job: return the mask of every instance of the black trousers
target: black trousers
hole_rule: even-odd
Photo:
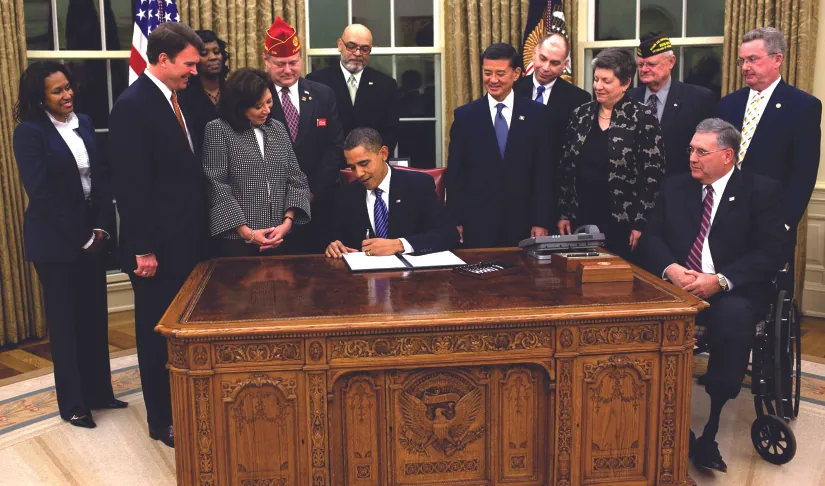
[[[69,263],[49,263],[35,262],[34,265],[42,286],[44,297],[46,321],[49,330],[51,354],[54,365],[55,386],[60,416],[67,420],[75,413],[82,413],[110,402],[114,396],[111,379],[108,345],[108,318],[105,255],[83,253],[77,261]]]
[[[153,278],[136,277],[133,272],[128,272],[134,290],[136,339],[141,381],[149,425],[156,428],[172,425],[170,379],[167,364],[168,356],[166,339],[154,329],[194,267],[194,262],[185,264],[159,258],[158,270]]]
[[[705,388],[708,395],[734,399],[739,394],[753,343],[756,325],[760,317],[758,310],[749,299],[735,294],[717,294],[708,301],[712,305],[698,314],[696,321],[698,325],[706,326],[707,331],[706,338],[709,345],[709,356],[708,369],[705,379]]]

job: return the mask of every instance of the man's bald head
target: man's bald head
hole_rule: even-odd
[[[540,85],[545,85],[557,79],[564,71],[568,64],[569,50],[569,43],[563,35],[557,33],[553,33],[544,37],[540,43],[536,46],[533,58],[534,76]]]
[[[373,43],[373,38],[371,32],[366,26],[359,24],[351,24],[346,27],[338,41],[338,49],[341,55],[341,65],[350,72],[354,74],[363,70],[368,63],[369,57]]]

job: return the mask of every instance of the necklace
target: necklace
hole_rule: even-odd
[[[610,120],[611,118],[611,116],[602,116],[601,111],[598,112],[598,117],[602,119]]]
[[[217,105],[218,104],[221,93],[220,89],[218,89],[216,94],[214,95],[208,91],[204,89],[204,91],[210,99],[211,100],[213,104]]]

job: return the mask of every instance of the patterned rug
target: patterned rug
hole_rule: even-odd
[[[112,360],[112,377],[116,395],[131,404],[126,410],[107,410],[95,412],[96,430],[73,428],[58,417],[52,374],[0,387],[0,486],[55,485],[175,485],[174,451],[148,438],[136,356],[132,355]],[[690,475],[700,485],[797,485],[825,485],[825,463],[821,459],[825,454],[825,370],[825,364],[804,361],[800,417],[791,424],[798,444],[797,456],[789,464],[778,466],[767,463],[756,454],[750,440],[750,427],[755,415],[750,390],[744,389],[738,398],[725,407],[718,437],[721,451],[729,467],[728,474],[704,472],[691,467]],[[692,429],[699,432],[707,419],[709,400],[702,388],[694,384],[692,404]],[[698,356],[695,362],[695,374],[703,374],[707,362],[706,356]]]

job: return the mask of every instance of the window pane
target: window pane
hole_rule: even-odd
[[[61,49],[78,50],[98,50],[102,49],[100,23],[98,5],[97,0],[56,0],[58,23],[59,44]]]
[[[388,76],[393,77],[393,68],[392,66],[393,60],[391,55],[376,55],[372,54],[374,55],[370,55],[368,62],[368,66],[381,72],[388,75]]]
[[[641,0],[640,9],[640,35],[649,32],[656,32],[673,37],[682,37],[682,0]]]
[[[51,4],[49,0],[24,0],[24,11],[26,34],[27,49],[32,50],[53,50],[54,48],[52,25]]]
[[[407,0],[395,0],[395,46],[403,47],[414,46],[434,46],[433,2],[424,0],[413,1]]]
[[[72,73],[75,95],[75,111],[90,116],[95,128],[106,128],[108,124],[109,105],[108,100],[107,69],[105,60],[85,60],[83,61],[69,61],[65,63]]]
[[[104,9],[106,13],[106,38],[108,50],[127,50],[131,48],[134,23],[135,0],[104,0]]]
[[[110,61],[111,65],[112,89],[112,102],[114,103],[122,93],[129,85],[128,78],[129,80],[129,61],[126,59],[115,59]]]
[[[725,1],[721,0],[690,0],[690,7],[687,12],[687,36],[691,37],[706,36],[724,36]]]
[[[605,40],[630,39],[636,38],[635,24],[636,22],[636,0],[596,0],[595,37],[596,41]]]
[[[309,72],[319,70],[330,66],[334,66],[340,62],[340,56],[313,56],[309,58],[309,62],[311,69]]]
[[[719,97],[721,93],[721,63],[723,54],[723,50],[722,46],[710,46],[708,47],[684,47],[684,72],[683,81],[687,83],[703,86],[714,92]]]
[[[436,167],[436,163],[435,159],[436,155],[436,121],[402,121],[400,131],[399,129],[398,158],[410,158],[410,167],[423,168],[432,168]]]
[[[419,118],[435,116],[435,96],[436,92],[435,79],[436,64],[433,55],[424,56],[397,56],[397,67],[399,91],[401,102],[401,118]]]
[[[347,0],[307,0],[309,11],[310,39],[309,43],[311,48],[333,48],[337,47],[337,41],[344,29],[348,25],[347,10]]]
[[[362,24],[368,27],[372,33],[374,46],[391,47],[390,16],[390,3],[386,0],[352,0],[352,24]]]

